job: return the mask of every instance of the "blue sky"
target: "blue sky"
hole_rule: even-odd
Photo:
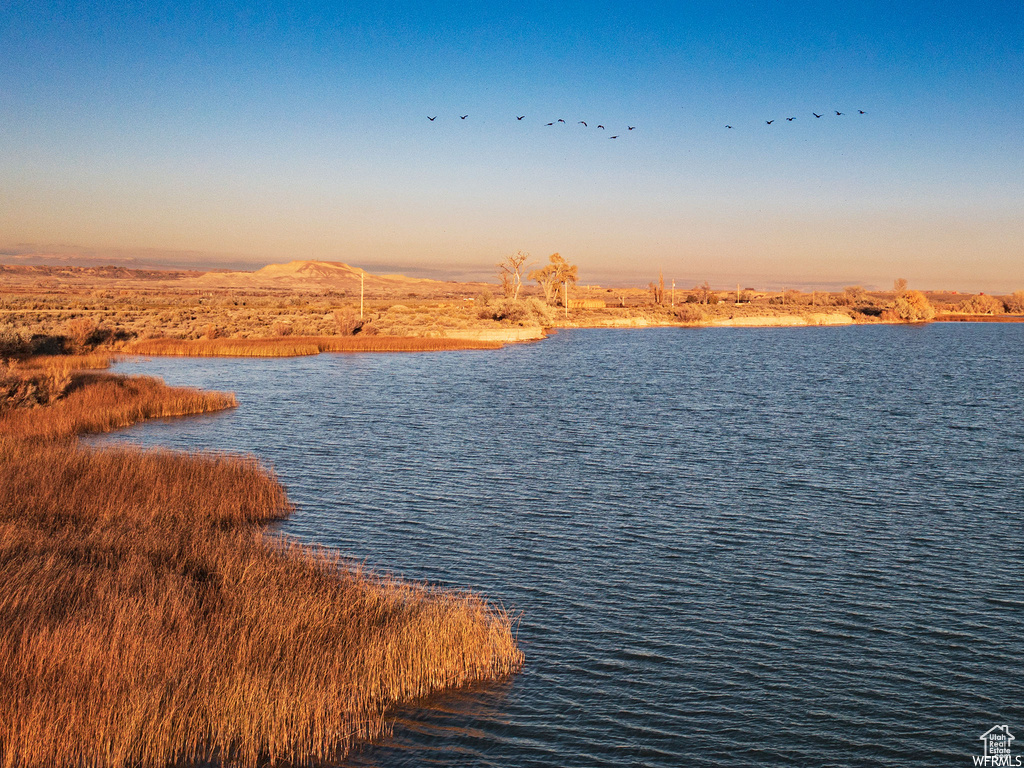
[[[660,270],[683,283],[707,280],[725,285],[887,284],[901,276],[917,286],[996,291],[1024,289],[1024,3],[780,3],[564,4],[90,3],[0,2],[0,253],[68,250],[201,264],[252,264],[313,257],[417,274],[487,276],[501,255],[524,249],[539,261],[557,250],[579,266],[582,282],[646,283]]]

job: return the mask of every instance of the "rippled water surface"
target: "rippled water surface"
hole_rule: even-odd
[[[494,351],[391,355],[334,355],[282,360],[153,360],[121,364],[118,370],[162,375],[169,383],[234,390],[242,405],[230,413],[146,424],[101,440],[253,452],[273,465],[298,508],[281,530],[407,577],[475,589],[521,613],[519,637],[527,659],[523,672],[505,683],[437,698],[430,708],[402,713],[393,741],[360,752],[355,764],[389,766],[968,765],[981,751],[980,734],[999,723],[1024,732],[1024,527],[1024,325],[936,325],[818,329],[686,329],[563,332],[541,343]]]

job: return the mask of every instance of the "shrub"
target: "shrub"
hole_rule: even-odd
[[[497,302],[493,307],[488,309],[490,315],[494,320],[512,323],[523,323],[530,317],[531,313],[525,302],[521,302],[510,299],[505,299]]]
[[[343,336],[352,335],[358,332],[363,324],[354,309],[347,307],[346,308],[335,310],[333,314],[333,318],[337,329],[338,334]]]
[[[68,335],[77,351],[83,351],[88,343],[91,337],[96,330],[96,325],[92,319],[84,316],[69,321],[67,324]]]
[[[18,356],[27,352],[28,348],[23,338],[18,332],[11,330],[5,330],[0,336],[0,359],[8,358]]]
[[[935,309],[925,295],[919,291],[911,290],[904,290],[895,299],[894,313],[898,319],[909,321],[922,321],[932,319],[935,314]]]
[[[1005,301],[1007,311],[1016,314],[1020,314],[1024,313],[1024,290],[1017,290]]]
[[[697,305],[692,303],[688,303],[679,306],[674,309],[674,314],[677,320],[686,323],[695,323],[703,321],[706,317],[705,312]]]
[[[959,311],[972,314],[1001,314],[1004,310],[1004,306],[1002,302],[994,297],[984,294],[978,294],[967,299],[960,304]]]

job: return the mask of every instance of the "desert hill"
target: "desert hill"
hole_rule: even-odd
[[[253,291],[260,294],[297,293],[340,293],[358,295],[362,281],[367,298],[388,299],[415,295],[425,299],[472,295],[490,286],[484,284],[409,277],[398,274],[374,274],[341,262],[310,260],[297,260],[280,264],[271,264],[254,271],[218,269],[207,271],[142,269],[133,269],[120,266],[83,267],[79,266],[0,265],[0,285],[26,287],[47,279],[71,286],[119,286],[124,289],[163,287],[169,290],[183,290],[188,292]]]
[[[281,264],[271,264],[253,272],[229,271],[208,272],[190,281],[208,288],[232,287],[239,288],[327,290],[352,292],[359,290],[361,278],[366,291],[374,293],[396,293],[402,291],[416,291],[426,293],[475,288],[476,284],[458,283],[390,274],[376,275],[341,262],[309,260],[299,260]]]

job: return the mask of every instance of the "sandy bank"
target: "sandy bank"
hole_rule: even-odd
[[[546,337],[546,330],[540,326],[532,326],[528,327],[493,328],[481,329],[454,329],[446,332],[443,338],[475,341],[509,343],[538,340]]]

